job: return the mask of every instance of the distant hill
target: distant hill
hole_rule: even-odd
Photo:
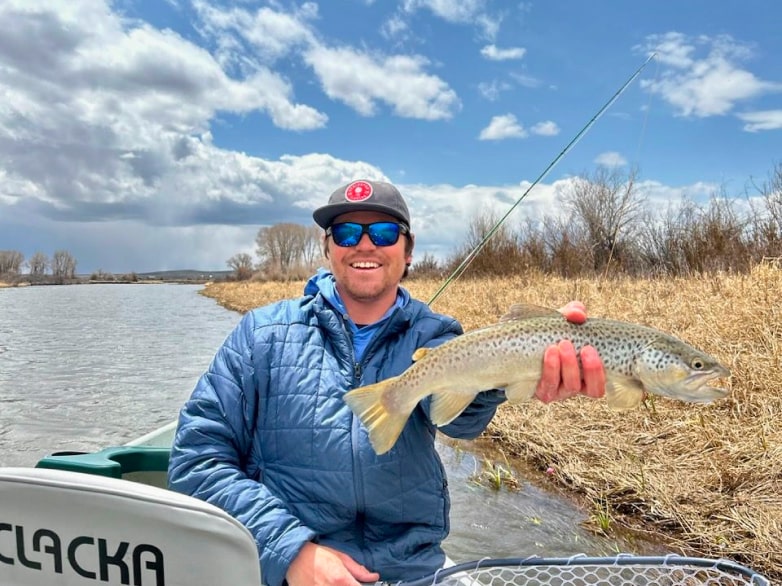
[[[182,269],[180,270],[154,271],[150,272],[137,272],[138,279],[152,279],[168,281],[200,281],[221,280],[233,274],[233,271],[228,270],[220,271],[206,271]]]

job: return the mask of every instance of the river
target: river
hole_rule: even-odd
[[[33,466],[43,455],[62,450],[92,451],[127,442],[172,420],[222,341],[241,317],[198,294],[199,286],[167,284],[98,284],[92,285],[50,286],[0,289],[0,466]],[[458,561],[487,557],[596,555],[605,555],[617,552],[649,553],[649,546],[615,538],[598,537],[580,526],[588,515],[567,499],[520,479],[519,490],[495,490],[475,483],[471,477],[480,466],[475,455],[440,444],[439,449],[447,470],[452,498],[451,534],[444,546],[451,557]]]

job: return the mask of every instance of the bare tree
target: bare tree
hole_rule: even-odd
[[[272,226],[260,228],[256,237],[256,253],[260,261],[261,266],[269,273],[284,276],[289,274],[291,270],[299,264],[303,258],[308,239],[308,228],[302,225],[290,223],[280,223]]]
[[[31,276],[40,277],[45,275],[49,267],[49,259],[43,252],[36,252],[28,261],[29,272]]]
[[[18,274],[24,262],[24,256],[20,251],[6,250],[4,251],[0,251],[0,274]]]
[[[762,199],[762,209],[758,209],[750,202],[753,213],[753,237],[758,257],[782,257],[782,163],[778,163],[771,172],[768,180],[761,185],[755,185]]]
[[[322,239],[323,231],[317,224],[313,224],[306,229],[305,241],[302,251],[302,260],[303,268],[309,271],[314,270],[318,264],[323,264],[324,259],[323,254]]]
[[[51,263],[51,267],[53,276],[61,281],[74,278],[77,264],[76,261],[69,252],[63,250],[59,250],[54,252]]]
[[[644,201],[641,194],[635,187],[636,173],[635,169],[625,175],[618,169],[609,169],[600,166],[592,176],[584,175],[575,184],[573,190],[566,200],[568,206],[572,213],[572,220],[579,223],[585,229],[595,270],[605,270],[612,261],[621,264],[626,260],[627,248],[632,237],[631,232],[641,219],[644,208]]]
[[[471,259],[464,269],[466,276],[499,275],[512,274],[518,270],[522,262],[522,255],[519,247],[518,236],[508,224],[504,223],[497,226],[500,215],[490,210],[484,212],[472,218],[468,226],[467,232],[464,243],[447,262],[446,271],[453,272],[469,255]],[[480,246],[480,252],[475,254],[476,249]]]
[[[247,253],[238,253],[228,259],[227,264],[234,272],[236,280],[240,281],[243,280],[247,280],[251,278],[253,274],[253,263],[252,256]]]
[[[638,246],[640,259],[646,271],[656,275],[681,275],[687,272],[686,262],[683,255],[683,248],[687,235],[685,231],[687,227],[682,220],[687,218],[691,202],[685,199],[679,207],[669,202],[663,214],[657,215],[650,210],[646,211],[638,233]]]

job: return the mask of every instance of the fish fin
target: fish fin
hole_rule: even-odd
[[[424,347],[420,347],[422,348],[419,348],[413,353],[412,358],[413,361],[418,361],[425,357],[429,351],[431,349]]]
[[[642,385],[637,381],[628,377],[614,377],[607,381],[605,397],[610,408],[618,410],[629,409],[636,407],[642,402],[644,395],[644,390]]]
[[[531,399],[534,395],[537,388],[538,380],[537,378],[533,379],[524,379],[515,381],[512,383],[505,386],[505,391],[508,402],[513,403],[522,402]]]
[[[345,394],[344,400],[360,420],[367,430],[370,441],[376,453],[380,455],[390,450],[396,442],[404,427],[414,407],[414,404],[408,412],[404,409],[398,412],[392,412],[387,408],[388,401],[383,401],[387,393],[392,390],[392,386],[399,377],[393,377],[380,382],[352,390]]]
[[[430,417],[433,423],[439,427],[448,424],[461,414],[474,399],[477,394],[438,393],[433,395],[430,408]]]
[[[527,319],[545,317],[558,317],[565,319],[563,315],[559,311],[545,307],[532,304],[522,304],[521,303],[511,305],[507,313],[500,318],[499,322],[504,322]]]

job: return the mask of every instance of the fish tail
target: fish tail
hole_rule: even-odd
[[[344,396],[344,400],[360,420],[368,432],[370,441],[375,451],[379,455],[389,451],[397,440],[403,429],[412,409],[393,412],[389,410],[388,405],[387,394],[392,391],[392,387],[399,377],[393,377],[380,382],[355,389],[349,392]]]

